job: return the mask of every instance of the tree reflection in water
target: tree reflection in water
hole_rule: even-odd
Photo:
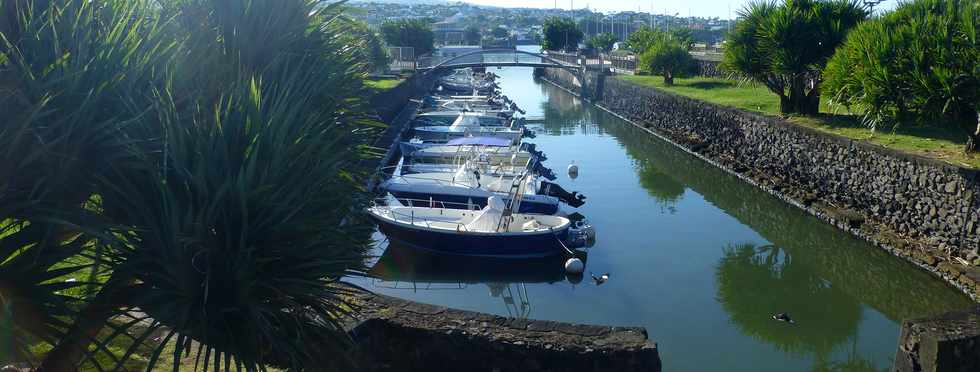
[[[548,83],[544,82],[540,85],[542,93],[548,99],[541,103],[541,110],[544,114],[545,121],[543,127],[547,134],[556,136],[574,134],[577,127],[584,133],[599,130],[597,126],[589,124],[595,123],[593,116],[594,111],[588,104],[584,104],[579,98],[575,97]]]
[[[638,165],[638,174],[640,183],[646,190],[661,206],[672,214],[676,212],[676,205],[682,198],[686,187],[658,168],[650,161],[643,159],[637,159]]]
[[[826,359],[836,346],[854,336],[861,319],[861,308],[858,302],[798,262],[785,250],[773,245],[761,246],[743,244],[726,247],[716,270],[717,299],[729,315],[733,324],[743,333],[773,345],[783,352],[799,355],[813,354],[818,361]],[[789,314],[797,323],[791,324],[772,319],[772,315],[781,312]]]
[[[844,293],[856,303],[868,305],[894,322],[961,309],[973,303],[970,299],[923,271],[829,225],[702,161],[685,153],[633,126],[613,118],[609,114],[598,112],[596,118],[608,134],[616,138],[632,158],[644,167],[652,167],[679,184],[702,196],[704,200],[723,210],[793,257],[795,266],[801,266],[825,282],[833,284],[835,293]],[[641,183],[652,195],[661,192],[663,185],[649,185],[641,172]]]

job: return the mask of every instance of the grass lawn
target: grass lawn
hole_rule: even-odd
[[[365,84],[369,87],[379,90],[387,90],[393,88],[405,80],[401,78],[392,78],[390,79],[376,79],[378,80],[369,79],[365,80]]]
[[[793,116],[786,118],[790,122],[853,139],[866,141],[889,148],[945,161],[952,164],[976,169],[980,167],[980,156],[967,155],[963,151],[966,136],[943,128],[908,126],[896,128],[879,128],[876,132],[862,124],[859,116],[842,107],[831,107],[824,98],[821,102],[821,115],[814,117]],[[659,76],[641,76],[622,75],[615,77],[633,83],[658,89],[688,97],[768,115],[779,116],[779,98],[760,84],[739,82],[720,78],[675,78],[675,85],[668,87],[663,84],[663,78]]]

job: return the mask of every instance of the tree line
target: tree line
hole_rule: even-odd
[[[780,98],[780,113],[788,115],[819,115],[821,97],[862,114],[865,124],[873,128],[909,125],[943,126],[960,131],[966,139],[965,151],[974,152],[980,142],[980,19],[978,0],[916,0],[902,3],[894,10],[873,17],[863,4],[854,0],[765,0],[750,3],[740,10],[735,27],[726,36],[721,67],[735,78],[749,80],[762,85]],[[663,76],[666,85],[672,84],[675,77],[691,73],[694,67],[688,51],[692,44],[682,31],[667,32],[644,27],[629,36],[623,45],[639,56],[639,70]],[[545,22],[544,47],[553,50],[575,50],[582,40],[569,19],[550,19]],[[587,41],[587,47],[608,51],[616,36],[600,34]]]

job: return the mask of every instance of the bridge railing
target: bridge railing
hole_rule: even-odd
[[[552,54],[540,55],[524,52],[497,50],[487,50],[483,51],[476,51],[463,54],[435,55],[429,54],[419,57],[416,61],[417,69],[425,70],[442,65],[449,67],[460,65],[526,64],[531,65],[551,65],[560,64],[576,66],[580,66],[581,60],[578,55],[565,53],[556,56]]]
[[[558,51],[549,51],[544,52],[548,57],[567,63],[577,65],[581,65],[583,57],[576,53],[570,53]]]

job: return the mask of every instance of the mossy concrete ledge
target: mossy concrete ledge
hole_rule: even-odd
[[[899,372],[913,372],[980,371],[980,305],[969,310],[949,313],[934,317],[903,321],[897,353],[893,370]]]
[[[412,302],[381,295],[364,295],[359,298],[359,320],[350,328],[359,350],[355,358],[366,371],[661,371],[661,363],[656,344],[648,340],[645,329],[637,327],[612,327],[510,318]]]

